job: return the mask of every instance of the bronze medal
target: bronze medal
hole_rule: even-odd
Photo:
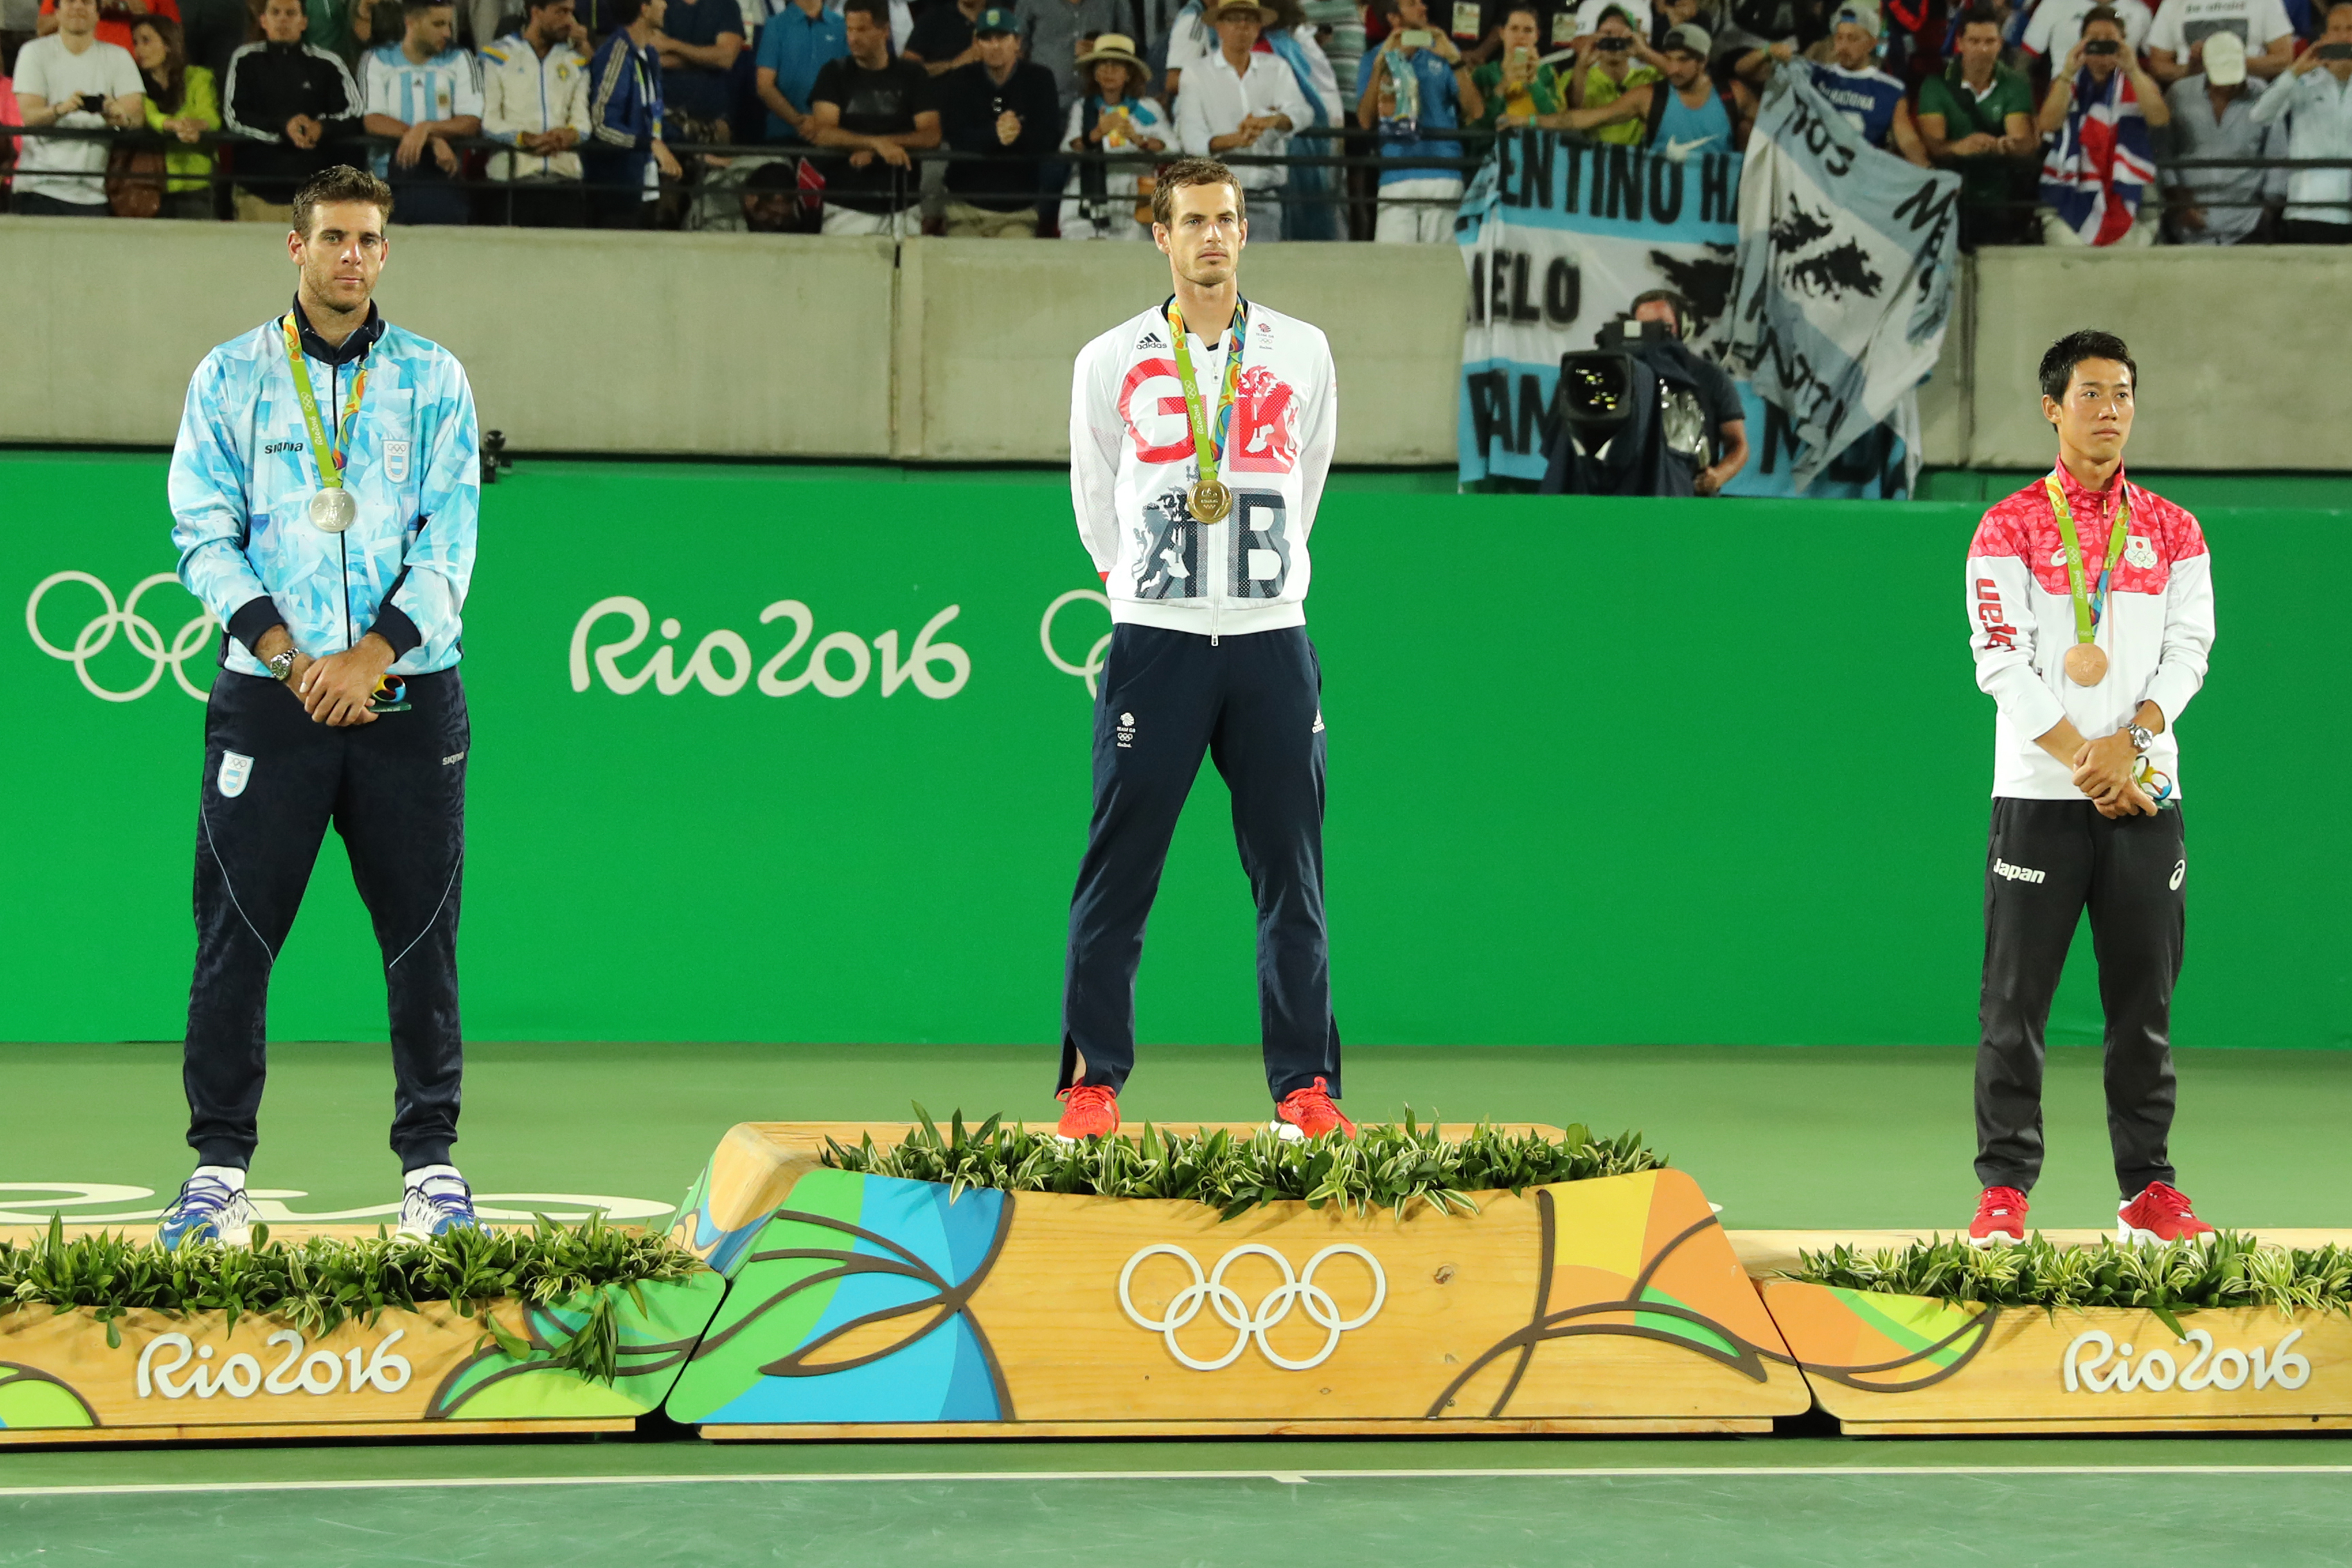
[[[2093,643],[2078,643],[2066,650],[2063,659],[2063,668],[2068,678],[2079,686],[2093,687],[2101,683],[2106,676],[2109,661],[2104,651]]]
[[[1195,519],[1203,523],[1212,524],[1223,521],[1233,508],[1233,496],[1229,487],[1215,479],[1204,479],[1196,481],[1191,486],[1187,495],[1188,509]]]

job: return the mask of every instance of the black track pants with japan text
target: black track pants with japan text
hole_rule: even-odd
[[[396,1092],[390,1143],[407,1169],[447,1162],[456,1133],[463,1065],[455,950],[461,888],[468,715],[456,670],[406,677],[409,711],[384,714],[366,724],[337,729],[311,721],[292,690],[274,680],[222,670],[208,699],[194,881],[197,953],[190,999],[184,1075],[192,1120],[188,1141],[205,1163],[247,1167],[254,1151],[266,1070],[266,1005],[271,970],[289,936],[329,823],[340,833],[383,954]]]
[[[1975,1098],[1980,1184],[2032,1190],[2044,1158],[2042,1102],[2047,1020],[2078,917],[2087,909],[2105,1016],[2105,1090],[2116,1175],[2121,1194],[2134,1197],[2152,1182],[2174,1183],[2168,1146],[2175,1106],[2175,1077],[2169,1042],[2169,1012],[2184,954],[2186,865],[2181,812],[2178,807],[2110,820],[2088,802],[1995,798],[1986,869],[1986,940]]]
[[[1134,994],[1146,924],[1176,825],[1205,752],[1230,787],[1235,837],[1257,909],[1257,961],[1264,1056],[1268,1086],[1277,1100],[1321,1077],[1335,1096],[1340,1091],[1339,1041],[1330,1000],[1321,832],[1325,796],[1326,739],[1319,711],[1320,668],[1304,627],[1211,638],[1195,633],[1124,624],[1116,626],[1097,697],[1094,743],[1094,814],[1071,910],[1059,1089],[1079,1082],[1119,1088],[1134,1067],[1136,1032]]]

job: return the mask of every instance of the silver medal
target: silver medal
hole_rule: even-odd
[[[312,495],[308,504],[309,520],[320,530],[331,533],[340,533],[347,530],[357,518],[357,502],[346,489],[340,488],[321,489]]]

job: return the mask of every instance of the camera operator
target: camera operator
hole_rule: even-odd
[[[1635,298],[1631,317],[1635,323],[1659,322],[1673,335],[1670,346],[1685,364],[1697,386],[1700,409],[1706,424],[1706,453],[1675,452],[1693,466],[1692,491],[1699,497],[1714,496],[1743,468],[1749,456],[1742,403],[1731,377],[1717,364],[1687,347],[1684,341],[1688,330],[1689,301],[1674,289],[1654,289]]]
[[[1545,448],[1547,469],[1539,493],[1673,497],[1713,495],[1744,466],[1748,452],[1741,405],[1729,377],[1679,341],[1689,312],[1687,302],[1671,290],[1654,290],[1636,299],[1633,315],[1604,325],[1595,350],[1565,355]]]

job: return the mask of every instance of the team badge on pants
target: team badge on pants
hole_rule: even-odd
[[[218,793],[225,798],[236,798],[244,792],[250,778],[254,763],[253,757],[233,752],[225,752],[217,777]]]

